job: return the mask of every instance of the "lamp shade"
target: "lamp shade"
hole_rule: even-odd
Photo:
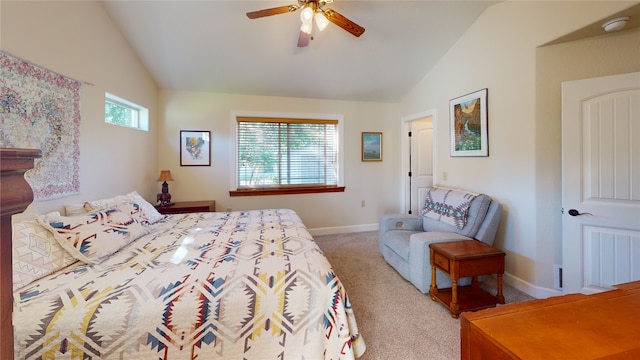
[[[312,22],[303,22],[300,29],[303,32],[310,35],[312,31]]]
[[[322,31],[326,28],[330,21],[326,18],[321,10],[317,10],[314,16],[314,19],[317,25],[319,30]]]
[[[301,10],[300,17],[302,22],[308,22],[312,21],[314,13],[314,11],[312,7],[310,6],[305,6],[302,11]]]
[[[161,170],[161,172],[157,180],[158,182],[165,181],[172,181],[174,180],[172,177],[170,170]]]

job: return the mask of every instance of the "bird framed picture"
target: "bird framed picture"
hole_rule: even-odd
[[[180,130],[180,166],[211,166],[211,135],[210,131],[188,130]]]
[[[487,88],[462,96],[450,100],[450,122],[451,144],[451,156],[488,156],[488,131],[487,126],[488,122],[488,118],[487,98],[488,90]]]

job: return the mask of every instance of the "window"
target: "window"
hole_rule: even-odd
[[[105,95],[105,122],[107,123],[119,125],[133,128],[148,131],[148,110],[145,108],[111,94],[107,93]]]
[[[237,116],[236,121],[236,191],[231,192],[231,196],[253,195],[275,193],[297,193],[339,191],[344,191],[344,187],[339,187],[338,120],[249,117]]]

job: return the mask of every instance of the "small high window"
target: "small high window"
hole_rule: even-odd
[[[116,96],[105,92],[105,122],[108,123],[148,131],[149,127],[148,113],[148,109]]]

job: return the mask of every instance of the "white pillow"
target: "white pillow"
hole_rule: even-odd
[[[12,223],[15,223],[23,221],[31,220],[35,220],[41,214],[31,205],[27,207],[27,208],[24,212],[15,214],[11,216]],[[60,215],[60,211],[52,211],[52,212],[45,214],[48,215],[55,214]]]
[[[65,205],[65,215],[68,216],[73,216],[86,214],[88,212],[86,208],[84,203],[79,203],[81,204],[73,204]]]
[[[96,200],[88,201],[85,203],[85,207],[89,207],[88,211],[93,211],[107,208],[112,206],[116,203],[117,199],[116,197],[111,197],[113,198],[108,198]]]

